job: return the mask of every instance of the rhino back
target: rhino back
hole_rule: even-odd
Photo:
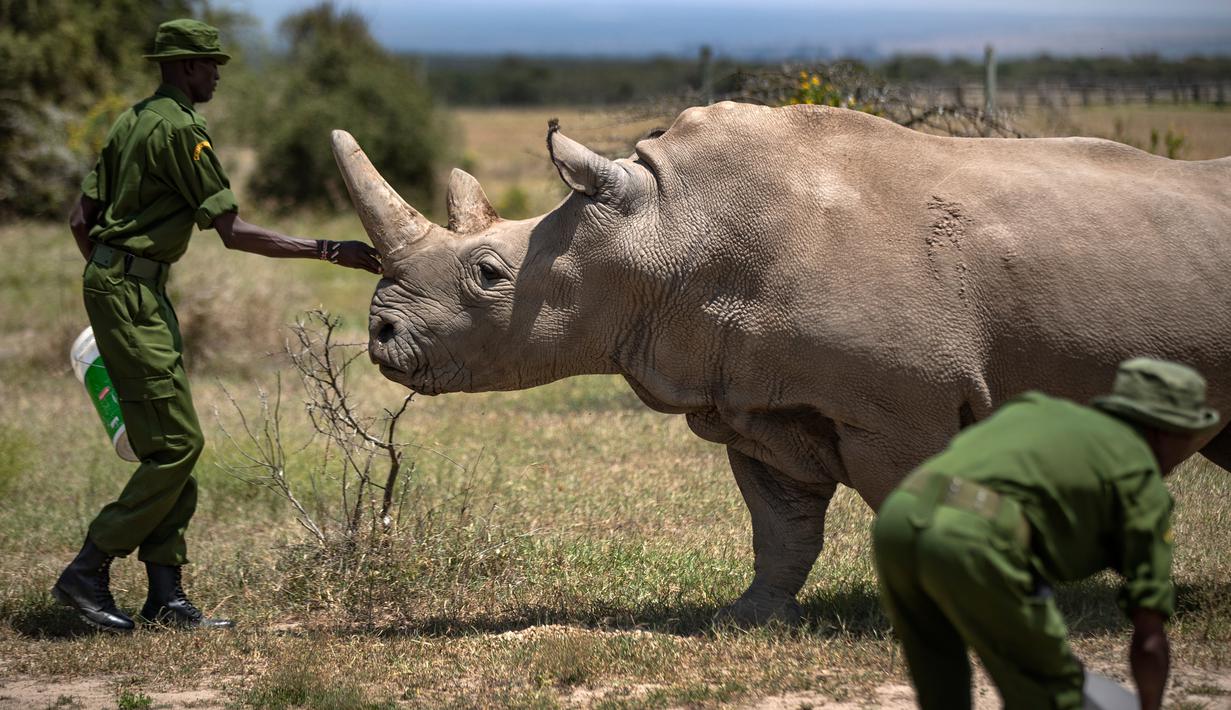
[[[868,425],[886,411],[941,400],[978,418],[1015,391],[1036,386],[1077,398],[1093,394],[1119,357],[1149,352],[1187,360],[1218,379],[1228,357],[1225,334],[1231,326],[1231,304],[1217,278],[1231,263],[1231,209],[1224,198],[1231,186],[1231,160],[1183,163],[1097,139],[955,139],[924,135],[858,112],[812,107],[768,108],[726,103],[685,112],[663,137],[638,144],[638,155],[658,177],[661,230],[652,249],[671,283],[674,316],[658,321],[656,364],[679,395],[750,409],[818,402],[838,419]]]

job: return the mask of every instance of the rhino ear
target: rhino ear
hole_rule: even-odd
[[[547,141],[550,156],[561,178],[572,190],[591,196],[608,193],[618,196],[623,190],[627,176],[614,162],[595,153],[579,143],[559,133],[559,124],[557,119],[550,119]]]
[[[464,171],[455,168],[452,172],[447,195],[447,204],[449,220],[449,229],[459,234],[468,234],[482,231],[500,218],[491,204],[477,179]]]

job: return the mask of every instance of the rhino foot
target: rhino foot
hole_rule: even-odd
[[[720,610],[715,617],[715,622],[721,625],[730,625],[742,628],[753,628],[778,623],[793,627],[801,624],[801,607],[794,597],[789,595],[750,589],[736,601]]]

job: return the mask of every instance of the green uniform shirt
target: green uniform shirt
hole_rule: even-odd
[[[94,240],[146,258],[169,263],[177,260],[185,253],[193,225],[207,229],[220,214],[238,210],[237,202],[206,131],[206,120],[193,110],[191,101],[177,88],[164,84],[151,96],[124,112],[111,128],[95,168],[83,181],[82,193],[104,204],[99,220],[89,235]]]
[[[1169,616],[1174,612],[1175,594],[1171,580],[1172,540],[1170,517],[1173,503],[1148,444],[1130,425],[1097,409],[1030,391],[1010,401],[988,419],[958,434],[947,450],[924,463],[922,469],[974,480],[1019,502],[1032,529],[1032,549],[1042,573],[1053,581],[1075,581],[1107,568],[1116,569],[1126,580],[1119,599],[1123,609],[1148,608]]]

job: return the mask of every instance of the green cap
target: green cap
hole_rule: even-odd
[[[1094,398],[1090,404],[1104,411],[1141,424],[1176,433],[1198,433],[1219,424],[1218,411],[1205,406],[1206,380],[1195,370],[1179,363],[1143,357],[1123,361],[1119,366],[1111,394]]]
[[[203,22],[191,19],[178,19],[162,23],[157,30],[153,53],[143,56],[148,60],[162,62],[196,58],[214,59],[220,64],[226,64],[231,56],[222,51],[218,29]]]

